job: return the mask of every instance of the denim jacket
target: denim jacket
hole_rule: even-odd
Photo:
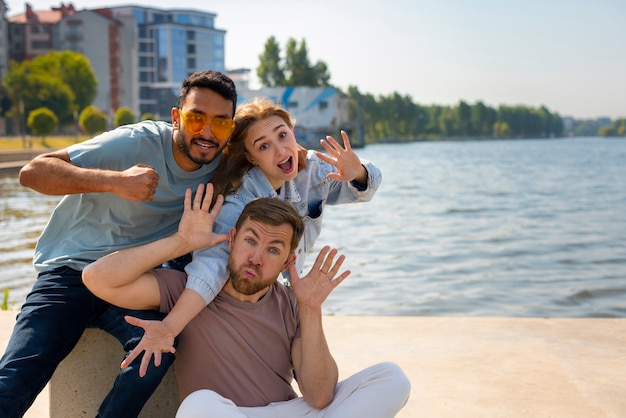
[[[351,182],[341,182],[327,178],[328,173],[337,171],[335,167],[325,162],[316,156],[314,151],[308,151],[306,155],[306,167],[290,182],[285,183],[285,197],[305,220],[305,231],[296,251],[296,267],[298,272],[302,271],[307,251],[311,250],[321,231],[323,210],[326,204],[334,205],[338,204],[370,201],[382,181],[382,173],[372,162],[361,160],[368,173],[368,183],[366,189],[360,189]],[[188,278],[186,287],[200,294],[207,304],[219,293],[229,276],[227,261],[229,253],[228,243],[224,242],[214,246],[194,251],[192,260],[185,268]],[[214,224],[214,233],[227,233],[236,223],[245,205],[252,200],[259,197],[279,197],[266,177],[258,167],[253,167],[243,176],[241,186],[234,194],[226,196],[223,206]]]

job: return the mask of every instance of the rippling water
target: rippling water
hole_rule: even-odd
[[[626,141],[595,138],[576,139],[442,142],[419,142],[407,144],[371,145],[357,151],[362,157],[376,162],[383,170],[384,182],[371,203],[328,207],[317,249],[326,244],[339,247],[347,256],[345,266],[354,272],[325,302],[325,314],[345,315],[507,316],[516,317],[626,317]],[[0,279],[0,287],[11,287],[10,301],[18,307],[36,277],[30,261],[36,238],[59,198],[42,196],[19,186],[15,178],[2,178],[0,182],[2,201],[0,226],[3,238],[0,244],[0,266],[5,273]]]

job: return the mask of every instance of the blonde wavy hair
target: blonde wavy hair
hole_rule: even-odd
[[[289,112],[276,103],[266,98],[256,97],[237,108],[234,119],[236,125],[228,144],[223,151],[221,161],[213,181],[215,198],[218,194],[227,195],[235,192],[241,185],[243,175],[253,166],[248,160],[246,156],[245,140],[251,126],[257,122],[261,121],[273,116],[279,116],[292,131],[295,125],[295,120]],[[304,160],[307,150],[299,145],[298,171],[305,167]]]

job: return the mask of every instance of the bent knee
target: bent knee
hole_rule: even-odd
[[[399,393],[404,393],[408,396],[410,392],[411,386],[410,380],[402,368],[397,364],[393,362],[383,362],[376,365],[380,370],[381,375],[385,376],[394,387]]]
[[[176,418],[203,418],[209,416],[219,416],[222,409],[227,410],[231,408],[236,408],[235,404],[229,399],[223,397],[214,391],[207,389],[202,389],[193,392],[186,397],[182,402],[177,411]],[[207,414],[210,410],[212,414]]]

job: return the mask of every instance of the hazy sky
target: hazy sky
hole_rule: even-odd
[[[306,41],[311,62],[324,61],[328,66],[332,84],[345,88],[355,84],[363,94],[386,95],[397,92],[420,104],[457,105],[460,99],[472,104],[479,100],[490,106],[506,105],[545,106],[561,115],[579,118],[626,117],[626,0],[601,0],[594,2],[586,0],[386,0],[228,0],[217,2],[146,0],[74,0],[76,9],[123,4],[149,5],[161,8],[189,8],[217,13],[216,27],[226,30],[226,68],[250,67],[254,76],[266,39],[275,35],[283,51],[288,38]],[[25,11],[24,0],[5,0],[9,7],[8,17]],[[61,3],[48,0],[29,0],[33,8],[46,10]]]

